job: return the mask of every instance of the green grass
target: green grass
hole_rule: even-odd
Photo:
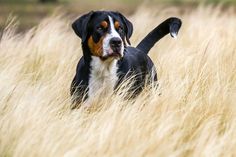
[[[19,24],[18,31],[26,30],[27,29],[38,24],[44,17],[49,16],[55,12],[56,10],[60,12],[62,13],[60,14],[71,14],[75,16],[93,9],[94,10],[101,9],[101,7],[99,6],[103,6],[102,9],[109,9],[120,10],[121,12],[130,13],[135,10],[137,4],[133,3],[124,2],[120,3],[112,1],[110,2],[106,2],[104,1],[100,2],[92,0],[88,1],[84,0],[78,2],[78,1],[59,0],[59,3],[48,3],[42,4],[32,0],[26,0],[18,1],[14,0],[10,0],[6,2],[0,1],[0,28],[1,30],[5,27],[7,19],[11,16],[17,17],[16,18],[18,22],[19,20]]]
[[[41,4],[29,3],[7,3],[5,4],[1,4],[0,9],[0,27],[3,28],[6,24],[6,22],[10,15],[11,16],[16,17],[17,21],[19,21],[19,31],[27,29],[33,26],[34,25],[38,24],[39,21],[44,17],[50,15],[53,11],[55,7],[55,5],[49,4],[45,6]]]
[[[114,10],[118,10],[126,14],[132,14],[140,4],[147,1],[137,0],[109,0],[111,1],[103,0],[58,0],[58,3],[48,3],[42,4],[37,1],[39,0],[0,0],[0,31],[4,28],[7,20],[9,16],[15,16],[19,24],[18,31],[26,30],[31,27],[36,25],[45,17],[50,15],[60,8],[61,13],[71,14],[75,16],[87,11],[92,10],[103,9]],[[189,7],[197,5],[201,3],[210,4],[217,4],[221,3],[227,6],[236,5],[236,0],[193,0],[150,0],[149,3],[151,5],[176,5],[180,7]]]

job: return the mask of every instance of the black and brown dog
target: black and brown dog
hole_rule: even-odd
[[[133,26],[131,22],[119,12],[107,11],[92,11],[77,19],[72,25],[74,32],[81,38],[82,42],[83,57],[80,60],[76,69],[76,74],[71,85],[71,93],[73,100],[77,104],[85,100],[94,96],[100,89],[104,90],[108,93],[110,93],[120,85],[122,81],[131,76],[135,76],[134,79],[131,92],[135,95],[139,94],[142,90],[145,84],[148,75],[150,75],[151,80],[157,81],[157,77],[156,70],[153,63],[147,54],[157,41],[169,33],[175,38],[181,26],[181,20],[175,17],[169,18],[159,25],[153,30],[135,47],[126,46],[131,44],[129,40],[133,31]]]

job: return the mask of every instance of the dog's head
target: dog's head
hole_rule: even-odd
[[[126,41],[130,45],[129,39],[132,35],[133,29],[132,23],[124,17],[121,13],[117,12],[107,11],[92,11],[77,19],[72,25],[72,27],[75,32],[81,39],[83,44],[87,45],[90,51],[90,55],[99,57],[103,60],[110,58],[114,58],[118,59],[122,57],[124,52],[124,48],[126,45]]]

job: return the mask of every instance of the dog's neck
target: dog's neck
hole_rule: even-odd
[[[118,79],[117,74],[117,60],[113,58],[108,59],[104,61],[99,58],[100,57],[92,56],[90,50],[87,45],[88,44],[82,44],[83,54],[84,59],[85,63],[89,70],[88,72],[89,76],[88,85],[88,102],[90,98],[92,98],[97,95],[107,95],[112,93]]]
[[[89,98],[92,98],[97,95],[106,95],[113,93],[114,88],[118,79],[117,74],[117,60],[115,59],[107,59],[106,61],[102,61],[99,57],[92,56],[91,58],[90,67],[89,87],[89,91],[88,94]]]

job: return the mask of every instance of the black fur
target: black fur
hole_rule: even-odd
[[[134,75],[135,77],[133,86],[131,90],[135,95],[139,94],[142,90],[144,86],[146,80],[146,76],[154,69],[154,75],[153,80],[157,82],[157,77],[156,70],[151,60],[147,54],[154,44],[164,36],[169,33],[174,34],[172,33],[177,33],[181,26],[181,20],[173,17],[166,20],[149,33],[138,45],[137,48],[131,47],[125,44],[124,55],[121,59],[117,62],[118,66],[117,74],[119,78],[115,88],[117,88],[123,80],[129,77]],[[72,27],[75,32],[82,40],[83,57],[80,60],[77,66],[76,70],[76,74],[72,82],[71,87],[71,94],[73,97],[74,102],[79,103],[84,100],[88,97],[87,93],[88,91],[89,79],[90,71],[91,53],[87,43],[89,36],[93,36],[94,39],[98,38],[104,34],[98,33],[93,31],[97,23],[103,19],[108,15],[114,18],[120,22],[123,28],[119,33],[124,43],[126,43],[125,40],[126,38],[127,43],[130,44],[129,38],[130,38],[133,32],[133,27],[132,23],[119,12],[97,11],[96,12],[92,11],[82,16],[73,23]]]

